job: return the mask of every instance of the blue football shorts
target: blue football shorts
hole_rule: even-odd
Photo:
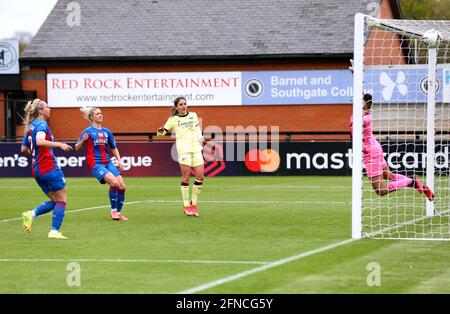
[[[36,181],[42,190],[46,195],[50,192],[55,192],[64,189],[66,184],[65,179],[63,172],[58,168],[56,168],[46,173],[35,178]]]
[[[111,163],[109,163],[105,165],[97,165],[93,168],[91,172],[97,179],[101,184],[105,184],[104,178],[108,173],[112,173],[113,175],[117,177],[117,176],[122,175],[114,164],[110,162]]]

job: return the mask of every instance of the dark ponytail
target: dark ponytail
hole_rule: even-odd
[[[173,107],[171,108],[171,112],[172,116],[174,116],[178,114],[177,106],[180,100],[185,100],[186,102],[186,98],[182,96],[178,97],[173,101],[174,106],[173,104]]]

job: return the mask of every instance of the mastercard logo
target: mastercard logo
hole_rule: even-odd
[[[260,150],[255,149],[248,151],[245,157],[245,164],[248,169],[253,172],[274,172],[279,168],[280,164],[280,155],[276,150],[270,149]]]

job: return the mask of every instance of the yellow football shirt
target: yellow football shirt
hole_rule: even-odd
[[[180,116],[176,115],[170,117],[162,128],[176,134],[176,145],[178,154],[187,153],[193,153],[197,152],[202,151],[202,134],[198,117],[195,112],[188,112],[188,114],[184,116]]]

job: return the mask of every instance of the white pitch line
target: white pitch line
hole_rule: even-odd
[[[376,236],[391,230],[400,228],[428,218],[433,218],[442,215],[444,215],[450,212],[450,210],[446,210],[446,211],[439,212],[434,216],[427,216],[419,217],[415,219],[408,221],[404,222],[400,224],[389,227],[364,235],[364,237],[378,239],[383,239],[381,238],[373,238]],[[403,240],[424,240],[445,241],[449,241],[450,239],[446,238],[444,239],[422,238],[411,238],[407,239],[391,238],[386,238],[384,239]]]
[[[201,203],[221,203],[240,204],[238,203],[247,204],[332,204],[337,205],[342,204],[347,205],[351,204],[351,201],[334,201],[330,202],[322,201],[296,201],[274,200],[202,200]],[[177,203],[181,201],[163,200],[147,200],[141,202],[160,203],[172,203],[174,202]]]
[[[340,189],[351,189],[352,187],[351,185],[347,186],[338,186],[322,185],[324,186],[316,185],[266,185],[247,185],[243,186],[212,186],[210,187],[219,188],[229,188],[227,187],[234,188],[263,188],[267,188],[271,189],[278,188],[310,188],[329,189],[335,188]],[[209,185],[205,185],[205,187],[209,187]]]
[[[12,218],[8,219],[0,220],[0,223],[5,222],[14,221],[23,219],[20,217],[18,218]]]
[[[71,210],[66,211],[66,213],[71,213],[84,211],[102,208],[110,208],[110,205],[100,205],[102,206],[97,206],[84,208]],[[8,219],[0,220],[0,223],[5,222],[20,220],[23,218],[19,217],[16,217],[18,218],[12,218]],[[124,205],[128,205],[137,203],[141,203],[145,201],[133,201],[131,202],[125,202]]]
[[[297,260],[342,246],[360,240],[356,239],[350,239],[334,243],[312,250],[289,257],[275,261],[265,265],[258,267],[233,275],[207,283],[202,285],[178,292],[177,294],[191,294],[203,291],[229,282],[240,279],[247,276],[291,262]],[[402,227],[406,225],[420,221],[431,217],[423,216],[423,217],[414,219],[395,226],[390,227],[368,234],[362,237],[365,238],[372,237],[390,230]],[[440,213],[441,215],[450,212],[450,210],[448,210]],[[423,240],[429,240],[428,238]],[[442,240],[444,241],[448,239]]]
[[[233,186],[207,185],[203,188],[220,189],[276,189],[291,188],[300,189],[305,188],[318,189],[316,188],[325,189],[351,189],[351,186],[326,186],[304,185],[255,185]],[[4,186],[0,185],[0,189],[27,189],[34,188],[39,189],[36,185],[32,185],[10,186],[12,185]],[[102,186],[92,186],[86,185],[82,186],[78,185],[68,185],[69,188],[86,189],[92,189],[107,190]],[[134,185],[127,184],[127,188],[138,189],[147,189],[152,186]],[[178,186],[159,186],[158,189],[164,189],[175,190]]]
[[[268,264],[271,262],[257,261],[230,261],[208,260],[165,260],[143,259],[87,259],[83,258],[63,259],[24,259],[0,259],[0,262],[9,262],[16,263],[14,262],[29,263],[52,262],[85,262],[118,263],[176,263],[215,264],[256,264],[263,265]]]
[[[251,200],[233,201],[227,200],[211,201],[205,200],[201,203],[231,203],[238,204],[236,203],[249,204],[311,204],[309,205],[318,204],[330,204],[337,205],[342,204],[346,205],[352,202],[334,202],[300,201],[266,200]],[[124,205],[129,205],[141,203],[180,203],[180,200],[144,200],[138,201],[125,202]],[[66,213],[71,213],[84,211],[102,208],[109,208],[111,205],[100,205],[102,206],[97,206],[78,209],[71,210],[67,210]],[[0,220],[0,223],[21,220],[21,216],[16,218],[12,218]]]
[[[77,212],[78,212],[95,209],[104,208],[108,208],[111,206],[109,205],[104,205],[100,206],[96,206],[92,207],[78,209],[65,211],[68,213]],[[0,220],[0,223],[5,222],[20,220],[23,218],[19,217],[17,218],[12,218],[8,219]],[[137,202],[130,202],[126,203],[123,204],[130,204],[135,203]]]
[[[333,249],[337,247],[345,245],[352,242],[356,241],[354,238],[330,244],[320,248],[312,250],[296,255],[273,262],[267,264],[262,266],[258,267],[227,277],[220,279],[192,288],[178,292],[177,294],[191,294],[199,292],[221,285],[253,274],[259,272],[263,271],[297,260],[319,253]]]

